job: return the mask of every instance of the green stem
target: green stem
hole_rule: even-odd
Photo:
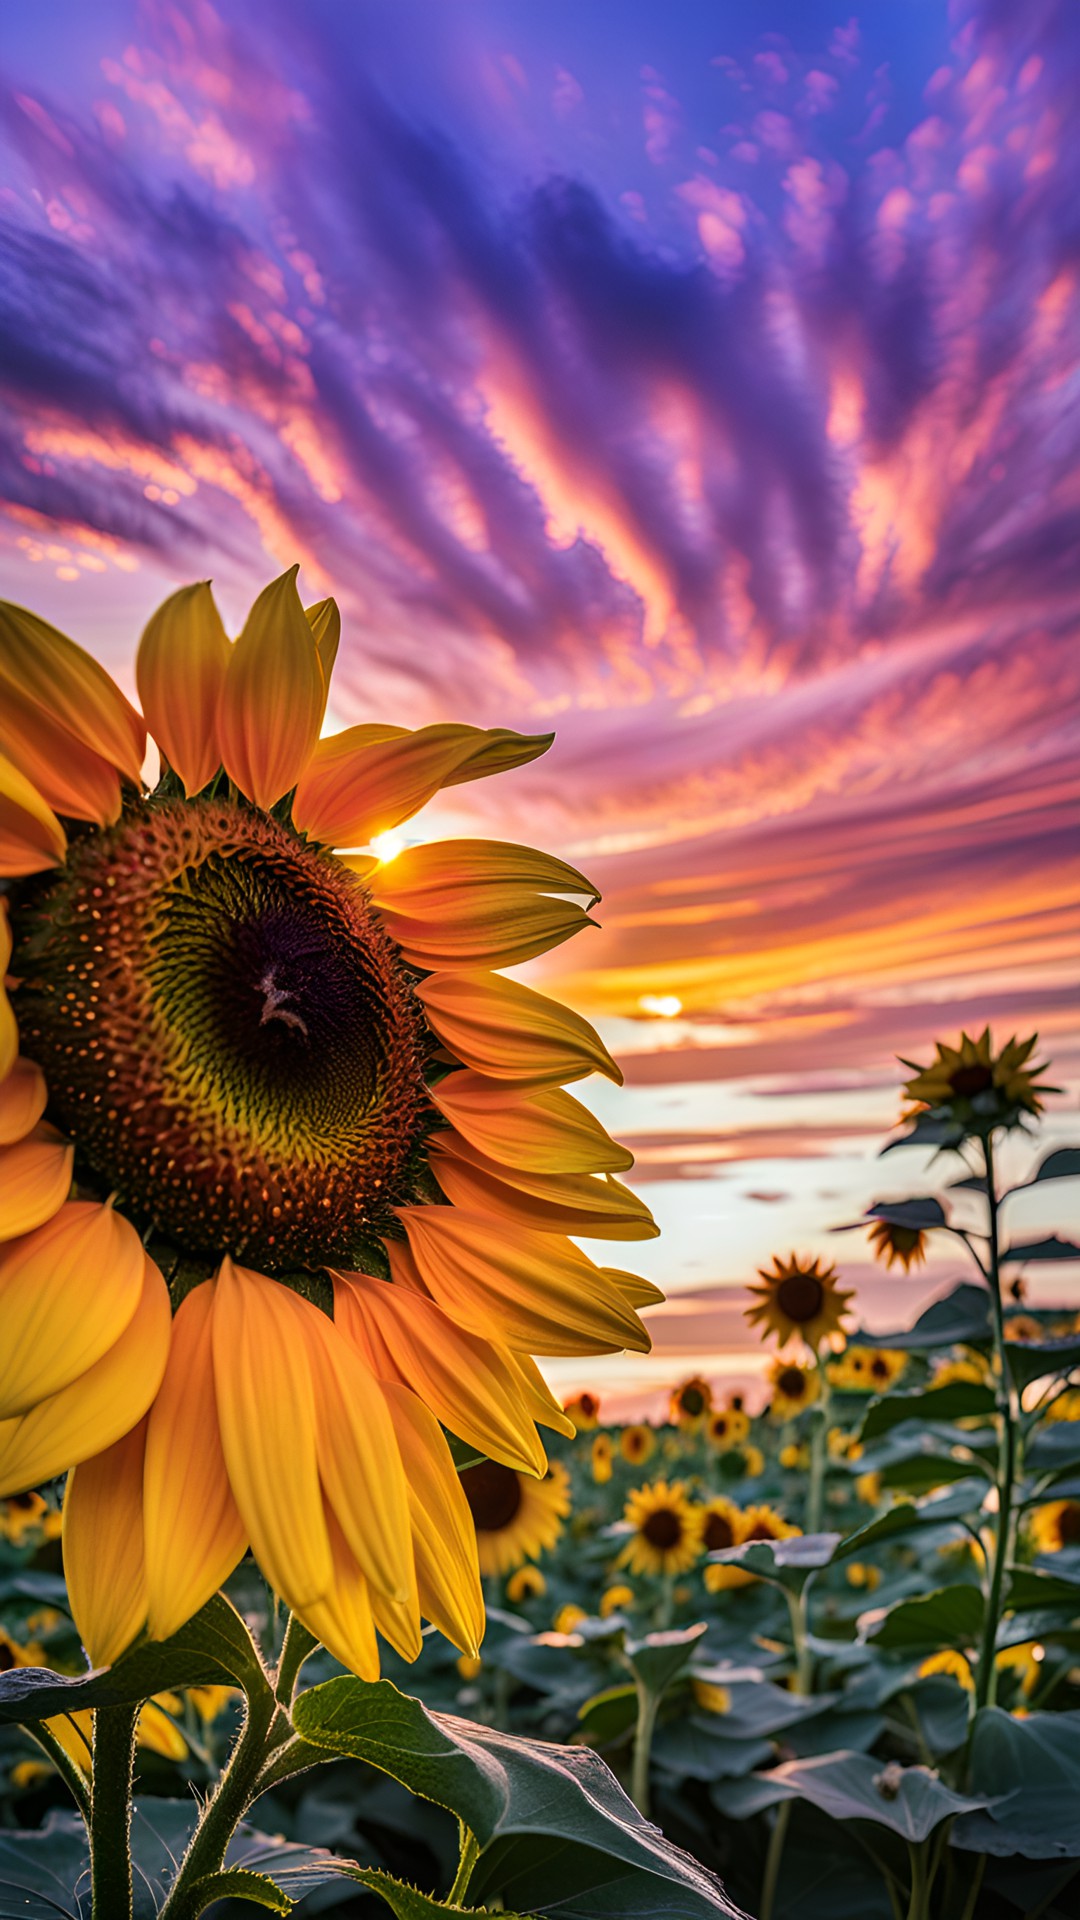
[[[300,1622],[295,1614],[290,1614],[284,1636],[275,1679],[275,1693],[279,1702],[287,1709],[291,1703],[299,1671],[306,1660],[317,1647],[319,1643]]]
[[[213,1793],[207,1803],[159,1920],[195,1920],[203,1907],[196,1884],[221,1870],[228,1844],[252,1800],[256,1783],[269,1754],[288,1729],[288,1721],[278,1713],[273,1696],[267,1692],[248,1700],[246,1721]]]
[[[998,1504],[993,1561],[977,1675],[975,1708],[993,1704],[996,1691],[996,1635],[1001,1610],[1004,1575],[1009,1553],[1012,1525],[1012,1504],[1017,1465],[1017,1419],[1009,1377],[1000,1282],[999,1209],[994,1167],[992,1137],[988,1134],[983,1141],[989,1215],[989,1280],[995,1344],[999,1372],[997,1388],[998,1412],[1001,1425],[997,1482]]]
[[[782,1856],[791,1815],[792,1799],[786,1799],[778,1808],[769,1841],[762,1884],[760,1920],[773,1920],[774,1907]]]
[[[462,1822],[460,1826],[460,1853],[456,1875],[448,1897],[448,1904],[452,1906],[463,1902],[468,1889],[469,1882],[480,1854],[480,1846],[475,1836]]]
[[[929,1883],[927,1871],[926,1844],[908,1842],[908,1849],[911,1866],[911,1886],[907,1920],[929,1920]]]
[[[88,1828],[90,1824],[91,1810],[91,1799],[86,1778],[46,1722],[37,1722],[24,1725],[23,1730],[44,1752],[69,1789]]]
[[[807,1582],[800,1593],[794,1593],[788,1589],[784,1590],[788,1605],[795,1658],[795,1671],[792,1677],[791,1691],[801,1696],[808,1696],[813,1690],[814,1656],[809,1646]]]
[[[133,1705],[97,1709],[94,1716],[93,1761],[89,1832],[91,1862],[92,1920],[131,1920],[133,1900],[130,1831],[135,1730],[139,1707]]]
[[[987,1854],[981,1854],[977,1857],[971,1882],[960,1920],[973,1920],[976,1912],[976,1905],[981,1887],[987,1862]]]
[[[811,1413],[811,1452],[806,1514],[806,1531],[811,1534],[820,1532],[823,1523],[828,1424],[829,1389],[826,1371],[819,1351],[815,1348],[815,1361],[819,1383],[819,1399]]]
[[[650,1810],[650,1766],[651,1746],[661,1697],[638,1681],[637,1686],[638,1710],[634,1741],[630,1796],[643,1816],[648,1819]]]

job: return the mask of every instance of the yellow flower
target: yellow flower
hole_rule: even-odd
[[[136,1726],[136,1735],[139,1746],[176,1761],[182,1761],[188,1755],[188,1742],[169,1716],[183,1713],[183,1700],[175,1693],[163,1693],[141,1706]],[[79,1770],[89,1776],[91,1766],[93,1717],[91,1710],[79,1710],[47,1719],[44,1723]],[[35,1642],[18,1643],[0,1627],[0,1672],[29,1667],[44,1667],[47,1663],[44,1649]]]
[[[714,1410],[709,1414],[706,1424],[707,1437],[711,1445],[718,1450],[725,1450],[741,1444],[751,1432],[751,1422],[749,1416],[740,1408],[732,1407],[724,1410]]]
[[[712,1407],[712,1390],[709,1382],[698,1376],[693,1376],[672,1390],[670,1398],[670,1420],[685,1431],[694,1432],[701,1428]]]
[[[876,1258],[883,1261],[887,1269],[899,1263],[907,1273],[911,1268],[925,1263],[929,1235],[923,1230],[909,1227],[886,1220],[878,1220],[869,1231],[869,1238]]]
[[[776,1357],[770,1365],[767,1375],[772,1387],[770,1411],[779,1421],[792,1418],[817,1399],[820,1391],[820,1383],[817,1369],[805,1367],[793,1361]]]
[[[611,1436],[606,1432],[596,1434],[591,1447],[591,1468],[594,1482],[599,1485],[605,1484],[611,1480],[613,1468],[613,1447]]]
[[[856,1461],[862,1456],[863,1449],[855,1435],[838,1426],[829,1429],[827,1436],[827,1449],[829,1458]]]
[[[1005,1044],[999,1054],[994,1055],[989,1027],[976,1040],[963,1032],[958,1048],[937,1041],[935,1060],[925,1068],[907,1060],[902,1063],[912,1069],[912,1078],[904,1085],[904,1094],[914,1105],[904,1117],[909,1120],[925,1110],[954,1124],[960,1133],[987,1133],[996,1127],[1013,1127],[1021,1124],[1025,1115],[1038,1115],[1044,1106],[1040,1094],[1059,1090],[1039,1081],[1048,1063],[1027,1067],[1038,1040],[1037,1033],[1021,1043],[1014,1037]]]
[[[619,1069],[585,1020],[504,973],[584,928],[597,891],[567,863],[506,841],[433,840],[380,859],[378,842],[444,788],[533,761],[551,738],[446,723],[412,730],[374,723],[319,739],[341,622],[330,600],[304,611],[292,569],[264,590],[230,643],[207,584],[181,589],[149,620],[134,671],[145,721],[91,656],[29,612],[0,606],[0,1494],[17,1494],[68,1472],[63,1549],[75,1621],[95,1663],[114,1661],[139,1634],[167,1638],[212,1595],[250,1547],[269,1584],[343,1663],[369,1678],[378,1674],[377,1630],[407,1659],[418,1654],[423,1616],[471,1654],[484,1629],[475,1537],[443,1428],[516,1474],[544,1473],[537,1423],[573,1432],[529,1357],[648,1349],[637,1308],[659,1296],[651,1284],[589,1258],[571,1236],[638,1240],[656,1232],[646,1207],[612,1176],[632,1160],[562,1083]],[[152,794],[142,786],[148,723],[160,749],[162,776]]]
[[[882,1485],[880,1472],[872,1471],[857,1475],[854,1484],[856,1495],[865,1505],[876,1506],[881,1501]]]
[[[701,1514],[688,1500],[683,1483],[659,1480],[634,1490],[629,1496],[624,1511],[624,1519],[633,1529],[632,1537],[618,1558],[617,1565],[627,1567],[634,1574],[672,1575],[686,1571],[699,1556],[701,1549]]]
[[[572,1634],[580,1624],[589,1617],[586,1610],[573,1603],[566,1603],[555,1614],[552,1625],[554,1633]]]
[[[226,1686],[214,1685],[195,1686],[188,1690],[188,1696],[205,1726],[212,1724],[238,1696],[237,1690]]]
[[[846,1577],[849,1585],[872,1593],[881,1582],[881,1570],[873,1565],[856,1561],[849,1564],[846,1570]]]
[[[744,1514],[737,1504],[723,1496],[715,1496],[698,1508],[701,1516],[701,1540],[702,1550],[708,1553],[724,1550],[740,1544],[743,1537]]]
[[[886,1392],[905,1371],[908,1355],[900,1351],[862,1346],[848,1346],[837,1360],[828,1364],[827,1373],[831,1384],[841,1389]]]
[[[27,1491],[0,1501],[0,1536],[19,1548],[57,1537],[60,1530],[60,1514],[49,1506],[40,1494],[34,1491]]]
[[[691,1690],[695,1705],[707,1712],[719,1715],[729,1712],[731,1704],[730,1690],[722,1686],[691,1675]]]
[[[461,1679],[466,1682],[472,1682],[479,1676],[483,1664],[480,1656],[468,1655],[459,1655],[455,1663],[456,1669]]]
[[[974,1676],[970,1662],[962,1652],[952,1649],[946,1649],[929,1656],[923,1660],[918,1669],[918,1677],[927,1677],[937,1674],[948,1675],[955,1678],[966,1691],[973,1692],[975,1685]]]
[[[1037,1552],[1051,1553],[1080,1546],[1080,1501],[1061,1499],[1034,1508],[1030,1517],[1031,1536]]]
[[[578,1432],[595,1429],[599,1420],[600,1402],[597,1396],[587,1391],[583,1391],[576,1396],[564,1403],[564,1411]]]
[[[1004,1336],[1007,1341],[1031,1343],[1040,1343],[1045,1335],[1045,1330],[1041,1322],[1032,1315],[1020,1313],[1006,1316],[1004,1322]]]
[[[810,1460],[810,1450],[807,1444],[788,1443],[779,1450],[779,1464],[787,1471],[808,1468]]]
[[[743,1513],[743,1528],[741,1544],[754,1541],[782,1540],[800,1535],[802,1531],[798,1526],[785,1520],[774,1508],[766,1504],[757,1504],[746,1508]]]
[[[720,1542],[715,1535],[712,1550],[721,1550],[726,1545],[740,1545],[754,1541],[780,1540],[800,1535],[800,1527],[786,1521],[773,1507],[765,1504],[752,1505],[741,1511],[731,1508],[731,1504],[713,1501],[706,1512],[714,1512],[722,1503],[726,1509],[725,1515],[735,1534],[734,1540]],[[755,1583],[756,1575],[736,1564],[713,1563],[705,1567],[703,1576],[706,1589],[713,1593],[740,1588]]]
[[[742,1447],[743,1473],[745,1478],[757,1478],[764,1472],[765,1462],[763,1453],[756,1445],[748,1444]]]
[[[538,1567],[532,1564],[526,1563],[515,1570],[507,1580],[506,1591],[507,1598],[510,1603],[516,1605],[533,1598],[543,1597],[547,1590],[547,1583],[545,1577]]]
[[[995,1667],[1000,1671],[1014,1672],[1021,1693],[1028,1698],[1034,1693],[1039,1681],[1042,1661],[1045,1657],[1045,1648],[1038,1642],[1032,1641],[1011,1646],[998,1652],[995,1657]]]
[[[505,1575],[552,1548],[561,1534],[563,1522],[570,1509],[569,1477],[561,1462],[552,1462],[545,1477],[540,1479],[489,1459],[464,1470],[460,1478],[475,1529],[480,1571],[484,1575]]]
[[[846,1305],[853,1293],[839,1289],[837,1272],[833,1266],[822,1267],[820,1260],[801,1261],[793,1254],[787,1262],[774,1257],[773,1270],[759,1269],[763,1287],[750,1289],[755,1303],[744,1311],[749,1324],[762,1323],[762,1338],[774,1332],[781,1344],[798,1337],[811,1347],[840,1330]]]
[[[1049,1422],[1062,1421],[1072,1422],[1080,1420],[1080,1388],[1062,1393],[1049,1404],[1043,1417]]]
[[[601,1596],[598,1611],[601,1618],[608,1618],[613,1614],[632,1609],[635,1603],[635,1592],[629,1585],[617,1583],[608,1587]]]
[[[640,1465],[646,1463],[651,1457],[655,1449],[656,1440],[653,1428],[644,1424],[635,1424],[624,1428],[620,1436],[619,1443],[620,1451],[625,1461],[632,1465]]]
[[[934,1389],[960,1382],[986,1384],[992,1380],[992,1372],[986,1360],[973,1351],[969,1356],[937,1363],[929,1386]]]

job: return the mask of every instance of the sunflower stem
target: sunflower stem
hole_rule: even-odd
[[[644,1818],[648,1818],[650,1811],[650,1763],[652,1742],[661,1697],[638,1680],[637,1685],[638,1710],[634,1741],[631,1782],[631,1798]]]
[[[1000,1420],[999,1453],[997,1480],[998,1506],[991,1574],[976,1681],[976,1709],[993,1704],[996,1690],[995,1650],[997,1629],[1001,1610],[1004,1576],[1011,1542],[1013,1493],[1017,1463],[1017,1421],[1009,1375],[1000,1280],[999,1211],[991,1134],[982,1139],[989,1214],[989,1248],[988,1273],[998,1373],[997,1386],[998,1415]]]
[[[773,1920],[775,1900],[783,1851],[791,1815],[792,1801],[788,1798],[778,1808],[771,1832],[766,1858],[762,1886],[760,1913],[760,1920]]]
[[[464,1900],[472,1874],[480,1854],[480,1846],[474,1834],[461,1821],[460,1826],[460,1847],[459,1860],[455,1878],[448,1897],[448,1905],[460,1904]]]
[[[290,1613],[285,1630],[275,1678],[275,1696],[287,1710],[291,1702],[298,1674],[305,1661],[316,1649],[319,1643],[294,1614]]]
[[[270,1753],[287,1736],[288,1722],[279,1712],[274,1696],[268,1691],[248,1697],[246,1718],[229,1759],[203,1812],[159,1920],[195,1920],[204,1907],[198,1883],[221,1869],[230,1840],[253,1799],[257,1782]]]
[[[135,1732],[139,1709],[138,1704],[96,1709],[94,1718],[93,1761],[89,1830],[91,1864],[92,1920],[131,1920],[133,1905],[130,1833]]]
[[[823,1516],[828,1423],[829,1390],[826,1372],[819,1349],[815,1348],[815,1361],[820,1389],[818,1401],[811,1414],[811,1453],[806,1515],[806,1531],[811,1534],[820,1532]]]

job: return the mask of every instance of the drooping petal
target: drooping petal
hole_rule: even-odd
[[[341,625],[340,611],[335,600],[329,597],[305,609],[305,616],[311,629],[322,670],[325,691],[329,690],[340,641]]]
[[[139,785],[146,744],[146,728],[141,718],[103,668],[85,650],[30,611],[6,602],[0,602],[0,710],[16,739],[20,731],[19,714],[31,710],[109,764],[134,785]],[[18,751],[10,755],[22,767]],[[16,707],[9,720],[9,701]]]
[[[537,1424],[571,1437],[577,1432],[576,1424],[555,1398],[535,1361],[528,1354],[517,1352],[507,1355],[508,1362],[526,1400],[531,1416]]]
[[[5,1080],[0,1078],[0,1145],[7,1145],[24,1138],[34,1129],[43,1114],[47,1100],[47,1087],[44,1075],[35,1063],[25,1058],[17,1058]]]
[[[357,847],[409,819],[441,789],[526,763],[548,749],[553,735],[525,736],[502,729],[486,730],[443,722],[414,731],[385,729],[382,740],[373,738],[372,728],[358,727],[318,745],[298,788],[294,817],[299,828],[326,845]]]
[[[176,1695],[160,1695],[140,1708],[136,1732],[138,1746],[157,1753],[175,1762],[180,1762],[187,1758],[189,1750],[188,1743],[182,1731],[174,1724],[163,1704],[168,1701],[171,1712],[178,1712],[182,1704]]]
[[[296,784],[318,739],[326,693],[318,649],[296,590],[296,566],[264,589],[254,603],[243,630],[232,649],[222,691],[217,724],[223,765],[238,787],[256,805],[267,810]]]
[[[230,645],[208,581],[182,588],[167,599],[151,617],[141,637],[136,662],[136,680],[146,721],[168,762],[180,778],[189,797],[201,791],[222,763],[217,737],[217,714],[230,656]]]
[[[327,1594],[334,1579],[331,1550],[324,1511],[316,1447],[317,1417],[315,1395],[306,1342],[298,1342],[290,1289],[225,1257],[221,1267],[213,1300],[212,1337],[217,1407],[224,1456],[235,1501],[256,1556],[271,1585],[297,1610]]]
[[[484,1337],[500,1339],[512,1348],[554,1356],[611,1351],[624,1347],[645,1352],[651,1343],[637,1316],[589,1258],[567,1240],[522,1229],[510,1237],[497,1221],[449,1207],[420,1206],[397,1209],[419,1270],[433,1297],[463,1326]],[[387,1245],[393,1265],[393,1243]]]
[[[67,1199],[71,1188],[74,1151],[72,1144],[54,1128],[42,1121],[24,1139],[0,1148],[0,1243],[31,1232],[52,1218]]]
[[[497,1165],[552,1174],[584,1174],[628,1169],[633,1163],[632,1152],[612,1140],[601,1124],[583,1104],[559,1087],[523,1093],[465,1069],[449,1074],[430,1090],[429,1097],[453,1126],[471,1144]]]
[[[67,847],[66,836],[55,814],[32,783],[9,758],[0,753],[0,875],[13,878],[37,873],[62,863]]]
[[[6,901],[0,897],[0,1082],[5,1081],[13,1069],[18,1053],[19,1042],[17,1025],[6,989],[6,975],[12,952],[12,941]]]
[[[423,1615],[466,1654],[475,1655],[484,1634],[485,1618],[474,1527],[461,1482],[437,1419],[418,1395],[402,1385],[387,1383],[385,1389],[406,1472],[420,1606]]]
[[[187,1294],[173,1318],[170,1351],[164,1378],[149,1416],[145,1470],[145,1548],[148,1630],[152,1638],[165,1639],[180,1628],[222,1585],[242,1557],[248,1542],[228,1477],[222,1447],[215,1390],[212,1339],[213,1282],[205,1282]]]
[[[459,1327],[440,1307],[420,1293],[360,1274],[334,1275],[335,1323],[367,1360],[380,1379],[410,1386],[449,1430],[493,1459],[529,1472],[543,1471],[544,1454],[521,1391],[507,1363],[511,1356],[497,1344]],[[409,1253],[399,1245],[395,1250],[398,1266]]]
[[[375,1680],[379,1678],[380,1663],[369,1589],[332,1511],[326,1517],[332,1568],[330,1584],[325,1595],[300,1605],[290,1602],[305,1626],[339,1662],[365,1680]]]
[[[295,1294],[290,1296],[297,1325],[294,1340],[308,1342],[317,1409],[317,1445],[320,1480],[352,1553],[372,1589],[373,1605],[378,1590],[394,1601],[408,1601],[413,1583],[408,1538],[408,1494],[392,1422],[376,1375],[327,1316]]]
[[[642,1240],[656,1237],[658,1230],[646,1205],[626,1187],[612,1179],[576,1174],[541,1174],[498,1167],[452,1130],[431,1137],[428,1160],[444,1194],[451,1202],[467,1211],[486,1213],[509,1224],[531,1227],[539,1231],[620,1240]]]
[[[595,902],[597,892],[583,876],[567,864],[535,850],[506,843],[477,840],[446,840],[407,849],[376,869],[367,884],[389,932],[409,962],[428,971],[505,967],[519,964],[560,944],[585,926],[596,924],[575,900],[560,896],[583,895]]]
[[[434,1031],[464,1065],[490,1077],[524,1087],[560,1085],[597,1071],[621,1085],[623,1075],[590,1023],[569,1008],[523,984],[488,971],[478,970],[454,973],[439,973],[421,981],[415,989]]]
[[[0,1322],[4,1330],[0,1348],[0,1420],[17,1417],[80,1378],[116,1344],[137,1312],[144,1287],[144,1253],[139,1234],[113,1207],[77,1201],[63,1206],[49,1223],[0,1248]]]
[[[64,1500],[63,1523],[64,1569],[73,1619],[93,1666],[112,1664],[125,1652],[140,1631],[147,1615],[143,1555],[143,1467],[147,1424],[144,1418],[126,1435],[83,1463],[69,1476]]]
[[[143,1417],[158,1390],[168,1354],[171,1313],[167,1286],[155,1264],[144,1256],[143,1290],[136,1312],[118,1342],[84,1374],[21,1417],[0,1422],[0,1493],[9,1494],[35,1487],[109,1447]]]

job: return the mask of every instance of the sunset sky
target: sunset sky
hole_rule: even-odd
[[[739,1289],[769,1255],[795,1248],[838,1256],[872,1323],[896,1325],[956,1268],[944,1257],[920,1281],[884,1283],[860,1238],[827,1233],[874,1198],[919,1186],[909,1155],[873,1158],[898,1109],[897,1053],[920,1057],[964,1026],[1040,1032],[1068,1093],[1053,1104],[1052,1141],[1076,1140],[1080,691],[1080,13],[1073,0],[827,4],[822,0],[234,0],[47,0],[6,18],[0,128],[0,587],[86,643],[130,687],[134,644],[149,610],[181,581],[209,576],[233,627],[264,580],[299,559],[305,599],[335,593],[345,622],[331,721],[444,719],[558,731],[549,756],[513,777],[456,790],[409,827],[413,838],[461,830],[539,842],[585,867],[604,891],[601,925],[530,972],[593,1017],[625,1067],[627,1087],[586,1094],[638,1155],[638,1178],[665,1232],[638,1261],[675,1296],[653,1316],[657,1358],[588,1367],[606,1392],[648,1393],[691,1363],[735,1379],[748,1363]],[[1076,1266],[1042,1295],[1080,1298]],[[1030,1195],[1015,1203],[1018,1227],[1043,1223]]]

